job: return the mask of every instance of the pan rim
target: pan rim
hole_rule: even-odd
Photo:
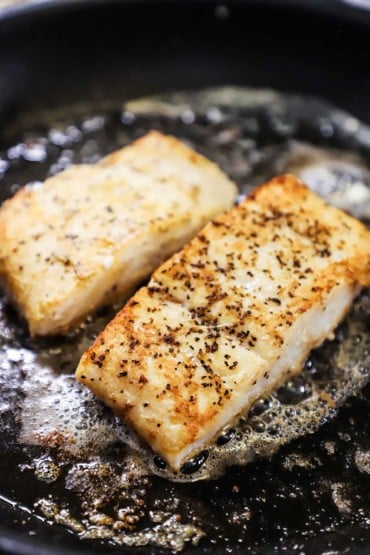
[[[333,0],[329,3],[321,0],[226,0],[225,6],[239,5],[243,5],[285,8],[285,9],[292,8],[301,12],[309,12],[319,16],[338,16],[344,19],[353,19],[358,23],[366,25],[370,24],[370,3],[368,6],[353,0]],[[0,23],[21,17],[32,15],[44,15],[50,12],[56,13],[67,10],[90,9],[98,7],[102,8],[122,4],[151,4],[155,3],[164,5],[189,4],[188,0],[67,0],[28,0],[28,2],[12,5],[0,8]],[[219,0],[196,0],[191,2],[192,6],[197,5],[207,5],[216,7],[222,4]]]

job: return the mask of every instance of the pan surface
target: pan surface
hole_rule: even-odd
[[[370,83],[366,71],[369,49],[366,16],[358,23],[356,13],[341,8],[337,13],[314,13],[303,5],[298,7],[293,3],[235,3],[225,7],[210,2],[194,4],[151,3],[145,4],[145,22],[143,18],[144,3],[82,7],[76,5],[69,9],[30,11],[21,18],[13,16],[1,22],[0,75],[0,112],[1,122],[0,147],[3,153],[13,152],[15,184],[22,185],[30,180],[43,179],[50,169],[49,158],[37,160],[34,137],[50,136],[50,121],[86,131],[81,145],[93,148],[88,133],[100,135],[102,114],[105,119],[104,149],[113,149],[126,139],[116,133],[117,117],[121,126],[130,126],[130,117],[121,106],[131,98],[176,89],[198,89],[211,85],[246,85],[321,96],[350,111],[364,121],[369,121],[368,103]],[[186,544],[186,553],[223,553],[227,549],[234,553],[269,553],[281,549],[293,553],[312,553],[349,549],[354,552],[370,539],[367,521],[369,482],[366,472],[356,470],[356,497],[351,510],[365,512],[360,520],[347,518],[336,505],[322,516],[321,526],[316,526],[321,504],[311,499],[310,490],[320,482],[334,481],[326,472],[336,472],[338,485],[352,482],[354,452],[347,448],[353,439],[360,439],[365,453],[369,402],[367,394],[343,410],[335,424],[328,424],[320,434],[298,443],[269,462],[256,463],[252,469],[230,470],[225,479],[214,484],[197,486],[197,502],[200,506],[212,490],[213,515],[219,512],[227,515],[229,536],[244,526],[231,521],[255,512],[259,515],[252,523],[263,531],[255,545],[246,545],[248,534],[240,534],[241,542],[224,542],[223,518],[214,523],[215,533],[209,542],[201,540],[198,545]],[[4,496],[0,515],[2,528],[0,546],[6,553],[109,553],[114,552],[161,553],[164,547],[115,548],[103,542],[81,542],[63,527],[46,523],[40,512],[28,513],[33,492],[27,490],[27,479],[32,489],[34,468],[23,468],[23,479],[18,466],[22,456],[18,444],[8,445],[5,459],[1,464],[0,491]],[[293,474],[286,465],[295,449],[312,458],[325,459],[325,464],[308,468],[295,460]],[[337,136],[330,136],[329,121],[323,121],[320,148],[344,148]],[[283,500],[258,513],[263,505],[248,506],[257,495]],[[180,487],[184,506],[195,511],[191,484]],[[152,491],[167,500],[173,497],[172,486],[160,481]],[[344,508],[346,496],[339,486],[324,493]],[[12,148],[20,144],[31,146],[30,154],[18,156]],[[351,146],[368,163],[366,144]],[[48,485],[39,481],[38,498],[48,496]],[[315,505],[304,510],[299,490]],[[333,442],[340,447],[331,460],[327,445]],[[362,431],[351,421],[360,414],[364,422]],[[4,197],[9,193],[10,177],[6,175],[3,188]],[[24,487],[23,509],[15,495],[20,489]],[[31,447],[28,454],[30,461],[42,455]],[[284,504],[287,508],[285,521],[277,517]],[[315,520],[314,535],[307,532],[310,519]],[[142,133],[147,124],[145,118],[134,132]],[[88,149],[84,151],[90,162],[97,153]],[[64,151],[76,149],[67,144],[56,146]],[[275,137],[273,143],[281,145],[287,137]],[[4,419],[2,434],[8,426],[18,425]],[[21,326],[10,313],[9,317],[19,331]],[[295,482],[288,496],[286,488],[289,481]],[[167,125],[164,117],[153,125]],[[305,140],[318,143],[316,138],[306,135]],[[263,167],[253,177],[263,176]],[[182,121],[182,134],[188,122]],[[69,129],[74,146],[73,130]]]

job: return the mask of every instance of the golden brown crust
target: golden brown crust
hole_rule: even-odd
[[[212,438],[226,420],[231,421],[240,411],[245,400],[245,407],[254,400],[247,395],[264,379],[267,389],[298,370],[309,350],[323,341],[344,314],[359,285],[370,285],[370,233],[361,223],[325,203],[291,175],[276,178],[258,189],[242,204],[211,222],[183,249],[156,270],[148,286],[140,290],[105,329],[82,358],[76,376],[139,433],[141,437],[174,466],[178,465],[184,452]],[[288,349],[294,351],[289,365],[281,368],[279,375],[270,380],[271,369],[277,367]],[[336,314],[329,305],[335,293],[342,301]],[[315,335],[315,318],[321,322],[323,332]],[[326,307],[329,321],[325,322]]]
[[[123,297],[167,257],[187,242],[204,223],[232,205],[236,195],[236,187],[217,166],[188,148],[173,137],[167,137],[157,132],[152,132],[130,145],[108,156],[97,164],[73,167],[47,180],[40,188],[22,188],[13,198],[5,202],[0,211],[0,271],[13,298],[27,318],[32,335],[64,332],[98,307]]]

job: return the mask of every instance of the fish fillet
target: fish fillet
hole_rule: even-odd
[[[345,315],[362,286],[370,285],[370,233],[361,223],[323,201],[292,176],[282,176],[259,188],[242,204],[210,223],[182,250],[157,269],[147,287],[142,288],[115,317],[83,356],[76,372],[76,378],[86,385],[176,470],[189,458],[213,440],[224,426],[230,424],[258,398],[279,385],[290,376],[299,372],[310,350],[319,346],[332,332]]]
[[[236,187],[217,166],[172,137],[165,136],[157,132],[151,132],[131,145],[113,153],[96,164],[75,166],[49,179],[40,187],[25,187],[3,205],[0,211],[0,273],[10,294],[26,318],[32,335],[45,335],[65,332],[100,306],[126,296],[166,258],[179,249],[210,219],[231,207],[237,194]]]

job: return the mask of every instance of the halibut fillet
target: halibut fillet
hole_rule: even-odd
[[[24,187],[12,198],[4,203],[0,211],[0,273],[7,289],[28,322],[31,335],[41,335],[63,333],[99,307],[126,296],[165,259],[178,250],[209,220],[232,206],[237,193],[236,187],[218,167],[174,138],[154,131],[129,146],[115,152],[93,165],[76,165],[47,180],[39,187]]]
[[[301,369],[311,349],[318,347],[333,331],[345,315],[362,286],[370,286],[370,232],[358,221],[327,204],[291,175],[276,178],[255,190],[245,202],[211,222],[183,249],[157,269],[147,287],[141,288],[109,324],[82,358],[76,372],[77,379],[87,386],[120,417],[174,469],[178,470],[187,458],[195,454],[213,440],[225,425],[231,424],[261,396],[265,395]]]

